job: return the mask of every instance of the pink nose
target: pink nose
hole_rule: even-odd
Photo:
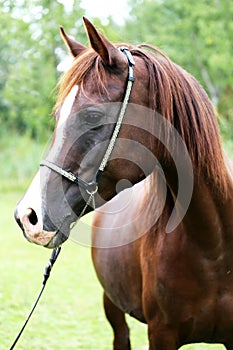
[[[56,231],[50,232],[43,230],[43,224],[38,219],[38,217],[35,211],[31,208],[28,208],[24,210],[19,212],[16,211],[15,216],[16,220],[23,231],[27,239],[31,242],[41,245],[45,246],[46,245],[50,242],[55,235]]]
[[[29,237],[35,238],[43,231],[42,226],[38,221],[38,219],[36,213],[33,209],[29,208],[25,210],[25,212],[20,219],[21,222],[25,231],[25,233],[27,233]]]

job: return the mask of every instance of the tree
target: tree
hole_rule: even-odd
[[[65,26],[68,32],[74,35],[79,31],[79,40],[84,40],[84,30],[80,20],[82,11],[77,4],[73,7],[72,13],[67,11],[61,2],[49,0],[36,0],[8,1],[0,0],[1,10],[0,14],[1,24],[6,23],[1,32],[3,39],[0,45],[0,75],[1,79],[0,88],[0,115],[1,125],[4,125],[11,129],[15,129],[21,133],[28,132],[32,137],[42,136],[51,124],[49,116],[54,102],[54,96],[52,92],[59,78],[59,74],[57,67],[60,61],[65,55],[65,46],[61,39],[59,32],[59,25],[61,24]],[[75,18],[79,19],[74,21]]]
[[[6,127],[17,130],[22,133],[27,132],[34,137],[43,135],[50,123],[49,115],[54,103],[54,97],[52,93],[60,74],[57,69],[58,63],[68,54],[59,34],[59,24],[63,25],[68,33],[86,45],[88,44],[82,21],[84,10],[80,8],[78,1],[74,1],[72,11],[65,6],[65,0],[0,0],[1,39],[0,44],[0,133]],[[125,42],[130,41],[134,43],[145,42],[159,46],[175,61],[194,75],[204,86],[213,102],[224,117],[222,125],[222,129],[228,136],[232,136],[232,132],[233,114],[231,104],[233,92],[233,68],[232,61],[233,45],[232,41],[233,33],[232,19],[233,15],[233,2],[229,0],[198,0],[194,2],[190,0],[129,0],[131,9],[129,18],[122,27],[117,26],[110,17],[108,25],[103,26],[100,19],[94,19],[94,23],[112,40],[118,42]]]
[[[231,0],[198,0],[194,2],[190,0],[130,0],[131,10],[130,17],[122,31],[128,33],[128,39],[134,42],[145,42],[156,45],[163,49],[172,59],[189,71],[203,84],[215,106],[220,108],[220,113],[224,115],[233,123],[232,109],[225,110],[226,103],[223,106],[222,99],[226,102],[226,98],[232,98],[233,90],[233,66],[232,62],[233,46],[233,27],[232,23],[233,13],[233,4]],[[232,127],[228,134],[232,136]]]

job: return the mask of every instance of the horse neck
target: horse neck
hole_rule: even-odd
[[[187,236],[208,254],[214,258],[218,255],[223,242],[232,242],[233,246],[233,235],[232,231],[233,227],[233,165],[228,162],[228,177],[226,182],[227,186],[225,194],[216,187],[216,183],[209,180],[207,182],[204,174],[194,175],[194,182],[193,191],[190,204],[186,213],[178,229],[182,229]],[[176,196],[178,189],[178,181],[173,168],[168,166],[165,170],[165,175],[170,195],[166,204],[168,208],[171,207],[171,201],[176,202]],[[168,214],[170,209],[169,208],[167,212]]]

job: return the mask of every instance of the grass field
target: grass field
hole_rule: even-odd
[[[71,241],[64,244],[60,255],[55,265],[43,296],[36,311],[26,329],[17,348],[21,350],[82,350],[111,350],[112,331],[105,318],[102,306],[102,291],[94,272],[91,262],[89,248],[83,247]],[[50,255],[50,251],[27,242],[24,238],[20,230],[16,225],[13,218],[13,211],[16,203],[21,196],[21,192],[1,193],[0,202],[0,274],[1,278],[0,287],[0,350],[8,350],[31,307],[40,288],[44,269]],[[132,350],[138,350],[148,349],[146,326],[129,317],[127,317],[131,332]],[[185,346],[185,350],[223,350],[223,346],[198,344]]]

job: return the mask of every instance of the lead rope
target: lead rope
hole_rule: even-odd
[[[94,211],[96,207],[95,204],[95,194],[96,194],[98,190],[98,186],[96,186],[96,189],[94,191],[90,192],[87,190],[87,192],[89,195],[89,197],[87,201],[86,200],[86,204],[76,220],[71,227],[72,230],[73,228],[77,223],[82,216],[83,216],[86,211],[87,207],[91,205]]]
[[[51,270],[61,250],[61,247],[59,247],[53,249],[51,256],[49,260],[49,263],[46,265],[44,273],[44,278],[42,283],[42,287],[32,308],[24,324],[14,341],[9,350],[13,350],[18,342],[23,332],[33,313],[39,301],[44,290],[48,279],[50,275]]]

